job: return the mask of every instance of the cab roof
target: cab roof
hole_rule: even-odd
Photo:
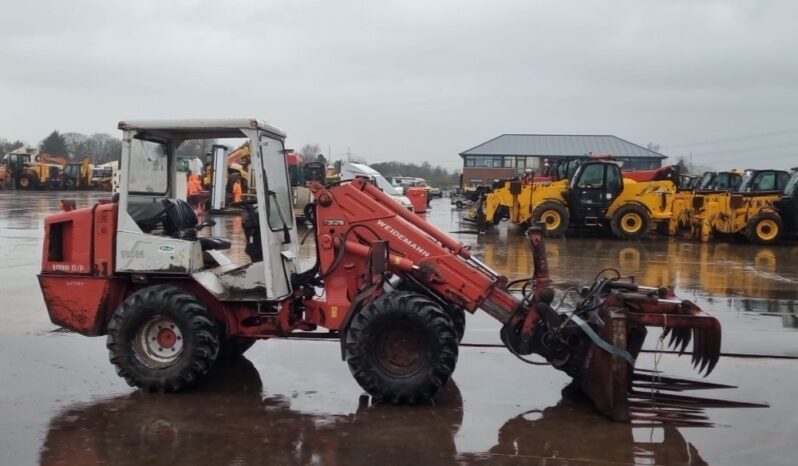
[[[256,118],[227,118],[225,119],[159,119],[123,120],[118,123],[118,129],[125,130],[176,133],[188,139],[207,138],[242,137],[241,129],[255,129],[262,130],[284,139],[287,135],[282,130]]]

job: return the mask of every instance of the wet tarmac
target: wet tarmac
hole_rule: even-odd
[[[611,266],[650,285],[673,284],[679,293],[720,318],[724,327],[724,354],[775,356],[765,358],[723,357],[709,380],[741,386],[712,396],[769,403],[771,408],[707,410],[713,428],[636,428],[607,421],[579,399],[562,395],[568,377],[550,368],[525,366],[500,347],[463,346],[453,381],[433,404],[414,407],[371,406],[340,360],[336,343],[325,341],[260,341],[241,359],[216,366],[196,389],[174,395],[145,394],[131,389],[113,372],[102,339],[58,332],[48,319],[35,277],[40,259],[43,216],[56,209],[60,193],[0,193],[0,236],[2,308],[0,318],[0,465],[193,464],[303,464],[361,465],[386,464],[794,464],[791,451],[798,432],[798,414],[793,399],[798,380],[798,360],[778,357],[798,357],[798,246],[760,247],[734,242],[703,244],[662,237],[634,243],[596,238],[567,238],[548,241],[550,268],[560,286],[590,281],[598,270]],[[514,279],[530,274],[531,258],[523,239],[512,227],[501,226],[497,231],[482,235],[460,235],[490,266]],[[484,314],[469,315],[466,344],[498,344],[498,325]],[[435,201],[427,219],[448,231],[460,230],[458,213],[445,200]],[[657,367],[670,375],[692,377],[689,359],[664,354]],[[226,233],[241,246],[240,218],[222,216],[213,234]],[[642,354],[639,367],[654,367],[654,354]],[[85,205],[97,195],[69,194]],[[306,242],[302,251],[313,252],[312,243]],[[646,347],[655,349],[655,337]]]

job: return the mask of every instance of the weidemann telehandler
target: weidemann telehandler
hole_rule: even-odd
[[[119,122],[123,137],[118,196],[78,210],[63,202],[63,211],[46,217],[40,284],[51,320],[56,324],[88,336],[106,335],[111,362],[129,384],[149,391],[174,392],[196,383],[221,355],[242,354],[257,339],[285,337],[324,328],[340,340],[342,354],[357,382],[374,398],[386,403],[409,404],[431,399],[453,374],[466,315],[482,309],[501,323],[501,340],[516,357],[538,353],[552,366],[568,373],[602,413],[616,420],[635,419],[641,387],[664,388],[666,379],[633,369],[649,325],[663,328],[681,353],[692,340],[694,366],[708,374],[720,358],[721,324],[689,301],[677,299],[670,289],[644,287],[617,276],[602,276],[581,291],[579,304],[569,313],[558,312],[551,306],[555,294],[548,276],[542,229],[531,228],[528,234],[534,255],[534,276],[511,283],[474,257],[470,249],[401,206],[367,179],[359,178],[329,185],[313,183],[316,264],[306,270],[298,270],[298,242],[282,131],[257,119],[153,120]],[[187,139],[245,138],[251,149],[251,187],[255,198],[244,202],[247,264],[234,264],[224,252],[232,247],[228,239],[198,236],[204,225],[177,193],[176,148]],[[667,419],[668,414],[645,412],[651,420]]]

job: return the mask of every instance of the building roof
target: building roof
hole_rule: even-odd
[[[610,155],[618,157],[648,157],[664,159],[666,156],[612,135],[565,135],[543,134],[503,134],[499,136],[460,153],[461,158],[467,155],[506,155],[529,156],[547,156],[558,157],[594,155]]]

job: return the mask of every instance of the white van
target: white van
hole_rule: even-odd
[[[392,197],[403,206],[412,211],[413,207],[411,202],[406,196],[402,195],[401,189],[395,187],[378,172],[369,166],[364,164],[343,162],[340,171],[341,179],[345,180],[352,179],[358,176],[370,178],[379,188]]]

